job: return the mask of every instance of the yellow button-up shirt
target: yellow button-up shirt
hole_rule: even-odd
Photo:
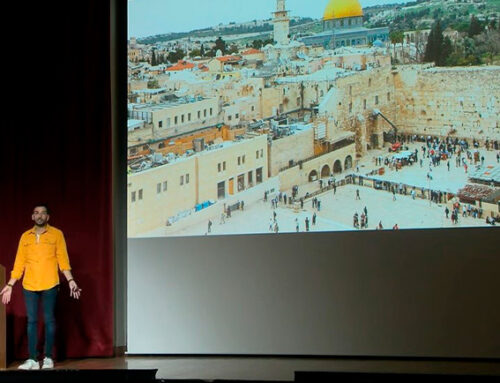
[[[35,232],[35,227],[22,234],[19,245],[13,269],[11,273],[12,278],[21,279],[24,272],[23,286],[26,290],[35,291],[47,290],[59,284],[59,276],[58,269],[62,270],[71,270],[65,240],[62,231],[54,227],[47,225],[46,230],[38,236]]]

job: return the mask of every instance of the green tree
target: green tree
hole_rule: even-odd
[[[446,63],[446,58],[445,54],[449,54],[452,52],[445,52],[444,47],[445,44],[441,24],[438,19],[433,25],[429,34],[426,48],[424,56],[424,62],[434,62],[436,66],[444,66]]]
[[[451,54],[452,54],[453,50],[451,39],[449,37],[445,37],[443,42],[442,51],[440,55],[440,66],[450,65],[448,63],[448,59]]]
[[[159,88],[159,84],[157,79],[152,79],[147,82],[147,88],[150,89],[157,89]]]
[[[260,40],[254,40],[252,43],[252,47],[256,49],[261,49],[263,45],[263,44],[262,40],[258,39]]]
[[[184,59],[185,55],[185,53],[182,49],[178,49],[174,52],[170,52],[168,56],[168,59],[170,63],[175,63],[179,61],[180,60]]]
[[[226,52],[226,44],[224,40],[220,37],[218,37],[218,38],[215,42],[215,47],[214,49],[216,53],[219,49],[224,55]]]
[[[494,18],[489,21],[489,29],[492,29],[493,30],[497,28],[497,22]]]
[[[463,39],[462,43],[464,55],[465,57],[472,56],[476,54],[476,43],[474,39],[466,37],[466,38]]]
[[[475,50],[476,56],[480,56],[487,60],[491,63],[493,63],[495,57],[500,54],[500,31],[492,29],[482,33],[474,38],[475,46]]]
[[[473,37],[480,34],[483,30],[484,29],[480,21],[473,15],[472,14],[470,21],[470,23],[468,31],[468,36],[472,38]]]
[[[233,54],[238,53],[239,50],[237,45],[236,44],[232,44],[229,49],[228,52],[229,54]]]
[[[389,36],[390,40],[393,45],[394,53],[394,60],[396,57],[396,44],[401,43],[399,44],[403,44],[404,40],[404,35],[403,31],[392,31]]]
[[[155,51],[153,48],[151,60],[151,65],[154,66],[158,65],[158,64]]]
[[[201,50],[199,49],[193,49],[190,53],[190,57],[193,58],[199,56],[201,57],[202,56],[201,54]]]

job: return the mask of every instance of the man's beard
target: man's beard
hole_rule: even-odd
[[[35,221],[35,226],[40,227],[45,227],[47,223],[46,219],[45,221],[44,219],[43,222],[42,220],[40,224],[39,221]]]

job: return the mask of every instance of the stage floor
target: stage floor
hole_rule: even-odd
[[[133,356],[127,355],[122,357],[104,358],[70,359],[56,362],[56,369],[70,370],[93,369],[157,369],[156,379],[172,380],[170,379],[223,380],[285,381],[294,381],[294,373],[298,371],[337,372],[388,373],[409,374],[413,373],[426,374],[480,375],[485,374],[496,375],[500,374],[500,361],[450,360],[368,359],[338,358],[291,357],[209,356],[190,357],[180,356]],[[16,370],[21,361],[9,363],[7,370]]]

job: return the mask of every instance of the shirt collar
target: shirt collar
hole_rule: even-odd
[[[50,229],[50,225],[47,223],[45,230],[41,233],[39,234],[43,234],[49,231]],[[34,227],[30,230],[30,234],[36,234],[36,230],[35,232],[36,226],[32,226]]]

